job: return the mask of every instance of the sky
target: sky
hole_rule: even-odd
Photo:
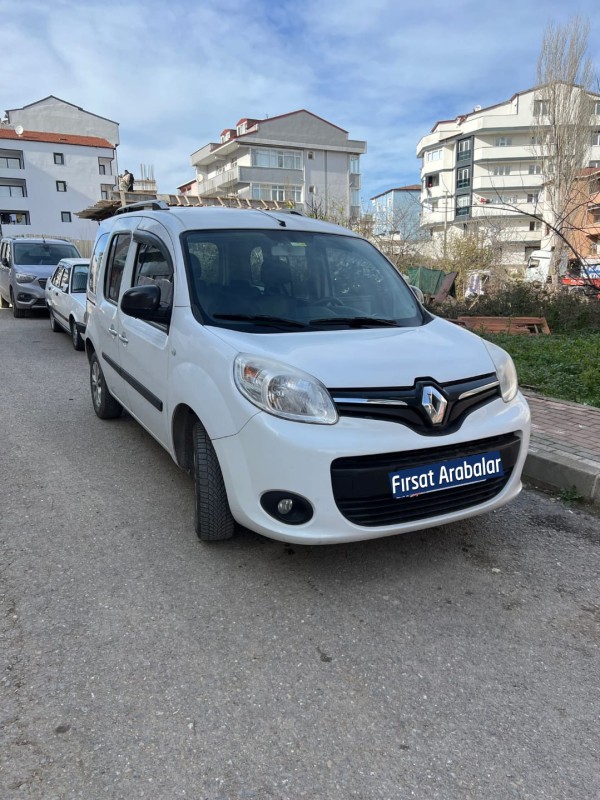
[[[161,193],[171,193],[195,176],[189,156],[243,117],[261,119],[305,109],[348,131],[349,138],[367,141],[367,153],[361,157],[361,204],[367,209],[369,198],[388,189],[418,182],[420,163],[415,154],[417,143],[437,122],[502,101],[536,84],[536,65],[546,25],[563,24],[576,14],[590,22],[589,50],[596,72],[600,74],[600,7],[596,0],[434,0],[141,0],[0,0],[0,111],[20,107],[52,95],[119,123],[121,143],[117,152],[119,173],[126,168],[140,177],[140,163],[152,167]]]

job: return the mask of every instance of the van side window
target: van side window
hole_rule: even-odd
[[[89,271],[88,288],[91,293],[95,294],[96,290],[99,270],[102,260],[109,238],[109,233],[103,233],[98,239],[95,245],[93,253],[90,262]]]
[[[123,272],[131,240],[131,234],[127,233],[117,234],[112,240],[106,270],[104,286],[104,296],[115,304],[118,300]]]
[[[161,305],[170,306],[172,302],[173,292],[173,269],[170,262],[160,248],[151,244],[142,243],[138,247],[134,271],[133,286],[144,285],[157,285],[161,291]]]

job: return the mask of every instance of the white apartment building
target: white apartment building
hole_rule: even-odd
[[[108,199],[116,181],[116,148],[119,142],[119,127],[117,123],[91,113],[55,97],[51,96],[21,108],[9,110],[0,124],[0,224],[3,235],[23,234],[57,236],[86,241],[94,240],[97,223],[75,216],[78,212],[103,198]]]
[[[221,133],[219,143],[208,143],[190,156],[196,171],[196,180],[178,188],[201,197],[227,196],[249,201],[291,205],[308,213],[315,212],[343,218],[359,216],[360,212],[360,155],[366,152],[366,142],[349,139],[348,132],[306,110],[301,110],[261,120],[246,118],[239,120],[235,128],[228,128]]]
[[[544,176],[541,150],[535,134],[543,109],[540,88],[518,93],[505,102],[485,108],[476,107],[473,111],[450,120],[438,121],[431,132],[420,140],[417,146],[417,157],[421,159],[421,227],[428,229],[439,253],[444,250],[450,237],[475,226],[486,228],[502,249],[502,263],[507,266],[522,267],[530,252],[541,247],[545,232],[540,221],[526,215],[539,215],[542,209]],[[590,127],[589,159],[582,167],[600,165],[600,95],[593,95],[595,116]]]

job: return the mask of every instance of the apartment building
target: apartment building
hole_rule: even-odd
[[[570,230],[566,232],[566,237],[575,251],[585,258],[591,258],[595,259],[600,257],[600,162],[597,165],[583,169],[577,179],[573,188],[569,218]]]
[[[420,230],[421,184],[414,184],[390,189],[370,198],[371,212],[373,219],[373,231],[375,235],[389,236],[395,234],[409,240],[417,240],[423,238],[424,232]]]
[[[196,172],[196,180],[179,188],[186,194],[195,194],[198,198],[225,197],[256,203],[262,201],[269,205],[292,206],[300,210],[344,219],[360,215],[360,156],[366,152],[366,142],[350,139],[347,131],[305,110],[301,110],[261,120],[245,118],[239,120],[234,128],[227,128],[221,132],[219,142],[206,144],[190,156]]]
[[[119,127],[117,123],[91,113],[58,98],[51,96],[21,108],[8,110],[0,123],[0,225],[3,234],[23,234],[57,236],[86,241],[93,240],[97,229],[96,223],[78,217],[77,213],[91,204],[110,196],[116,181],[116,148],[119,142]]]
[[[417,157],[421,159],[421,226],[427,230],[440,251],[445,248],[450,237],[474,227],[487,229],[501,251],[502,264],[520,268],[525,262],[530,252],[541,247],[546,232],[537,216],[543,217],[543,188],[548,176],[544,174],[545,166],[539,134],[540,122],[546,112],[541,88],[534,88],[516,94],[508,100],[486,108],[476,107],[471,112],[452,119],[437,122],[432,131],[421,139],[417,146]],[[600,165],[600,95],[593,95],[589,153],[584,167]]]

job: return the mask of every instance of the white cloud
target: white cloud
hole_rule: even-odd
[[[544,26],[551,20],[563,22],[576,12],[591,19],[590,43],[600,40],[596,0],[541,0],[534,4],[508,0],[499,5],[472,0],[452,4],[439,0],[417,5],[400,0],[280,0],[276,5],[268,0],[128,0],[56,0],[51,4],[40,0],[0,1],[2,25],[2,68],[0,72],[0,98],[4,108],[16,108],[51,94],[120,123],[119,163],[135,172],[141,162],[153,166],[161,191],[170,191],[192,176],[189,154],[219,136],[220,131],[245,116],[263,118],[305,108],[347,130],[351,138],[368,140],[368,153],[363,160],[363,200],[387,188],[416,181],[419,165],[415,157],[416,142],[441,118],[450,118],[480,105],[494,104],[535,83],[535,66]]]

